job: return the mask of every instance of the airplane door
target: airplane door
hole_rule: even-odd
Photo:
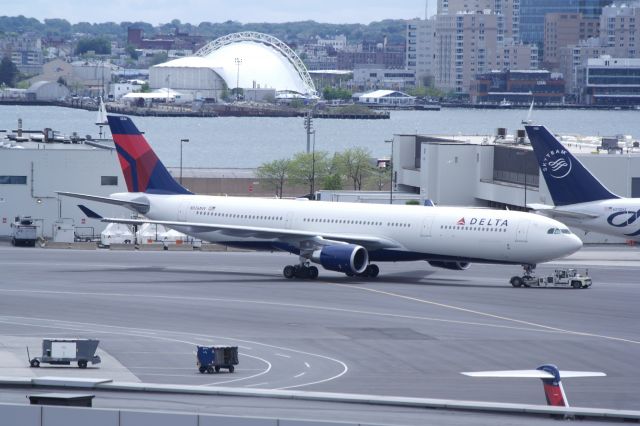
[[[291,212],[287,212],[285,215],[285,221],[284,226],[285,224],[285,229],[291,229],[292,224],[293,220],[293,213]]]
[[[178,215],[177,220],[180,221],[187,221],[187,212],[188,202],[184,202],[180,204],[178,211]]]
[[[421,230],[421,234],[419,234],[423,237],[432,237],[431,232],[432,226],[434,219],[434,217],[425,217],[422,222]]]
[[[529,220],[525,219],[521,220],[518,224],[516,236],[516,242],[527,242],[528,229],[530,224]]]

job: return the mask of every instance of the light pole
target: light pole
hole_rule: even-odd
[[[392,140],[385,140],[385,143],[391,143],[391,154],[389,162],[391,168],[390,171],[390,178],[389,203],[393,205],[393,181],[394,183],[393,174],[393,155],[394,139],[390,139]]]
[[[182,185],[182,180],[183,160],[183,144],[189,142],[189,139],[181,139],[180,142],[180,175],[179,177],[180,185]]]
[[[311,192],[312,200],[315,200],[315,129],[313,132],[313,139],[312,160],[312,173]]]
[[[238,101],[239,97],[239,71],[240,65],[242,62],[242,58],[236,57],[234,60],[237,66],[237,75],[236,94],[236,102]]]

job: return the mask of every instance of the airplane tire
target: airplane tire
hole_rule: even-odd
[[[308,269],[308,278],[313,279],[317,279],[319,275],[319,273],[318,268],[314,266],[310,266]]]
[[[378,276],[380,271],[378,266],[374,264],[370,264],[367,268],[365,272],[366,273],[368,277],[375,278]]]
[[[513,287],[520,287],[523,285],[523,281],[522,278],[515,276],[511,278],[510,282]]]
[[[284,267],[283,272],[283,276],[288,279],[292,279],[295,275],[295,270],[293,266],[292,265],[288,265]]]

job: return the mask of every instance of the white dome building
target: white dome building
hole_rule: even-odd
[[[277,92],[294,92],[309,98],[316,95],[315,86],[305,66],[298,56],[284,43],[276,38],[265,34],[253,32],[240,32],[221,37],[208,44],[197,52],[194,56],[176,59],[150,68],[150,87],[156,89],[168,87],[177,91],[192,93],[196,99],[209,98],[219,99],[225,87],[229,90],[239,87],[244,89],[257,88],[273,89]]]

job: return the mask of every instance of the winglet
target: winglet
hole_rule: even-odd
[[[83,205],[78,205],[78,206],[83,213],[88,217],[92,219],[99,219],[99,220],[103,219],[103,217],[87,207]]]

